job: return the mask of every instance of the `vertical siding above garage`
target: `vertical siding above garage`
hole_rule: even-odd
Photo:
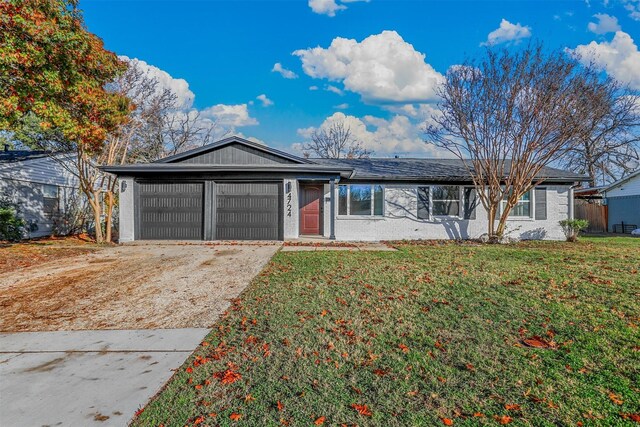
[[[196,164],[216,164],[251,165],[281,164],[294,162],[273,154],[239,144],[232,144],[182,160],[179,163]]]

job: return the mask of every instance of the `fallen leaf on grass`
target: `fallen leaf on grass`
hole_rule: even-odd
[[[609,397],[612,402],[617,405],[621,405],[624,403],[620,396],[613,393],[609,393]]]
[[[279,401],[277,401],[277,407],[278,411],[282,411],[284,409],[284,405]]]
[[[547,349],[554,348],[555,346],[554,342],[550,342],[539,336],[534,336],[529,338],[522,340],[523,344],[529,347],[541,349]]]
[[[505,407],[506,410],[518,411],[522,410],[521,409],[520,405],[516,404],[506,404]]]
[[[402,344],[402,343],[397,346],[405,353],[409,352],[409,348],[404,344]]]
[[[494,416],[495,419],[499,424],[504,425],[509,424],[512,420],[511,416],[503,415],[501,416]]]
[[[350,406],[354,409],[361,415],[366,416],[371,416],[372,414],[371,410],[365,405],[355,404],[355,403]]]
[[[239,380],[242,376],[238,373],[230,369],[228,369],[228,370],[220,372],[214,373],[214,377],[218,379],[223,383],[221,384],[231,384]]]
[[[452,426],[454,423],[455,422],[451,419],[447,418],[441,418],[441,422],[442,421],[444,425],[448,426]]]
[[[233,413],[230,415],[230,419],[234,421],[237,421],[241,419],[242,415],[237,413]]]
[[[637,423],[640,423],[640,414],[635,413],[633,414],[620,414],[620,416],[624,419],[628,419],[633,421]]]
[[[322,416],[320,417],[319,417],[314,421],[314,425],[323,425],[326,419],[326,417]]]

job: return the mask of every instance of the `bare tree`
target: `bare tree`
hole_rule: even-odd
[[[559,51],[545,53],[541,45],[532,45],[515,53],[505,49],[499,50],[487,49],[485,56],[479,60],[469,60],[464,65],[453,68],[447,73],[446,81],[439,90],[441,115],[432,117],[434,123],[425,129],[427,142],[448,150],[463,162],[474,184],[479,200],[488,213],[488,233],[491,241],[499,241],[504,235],[509,214],[523,195],[545,179],[544,168],[570,150],[589,133],[585,122],[589,115],[591,94],[599,83],[597,72],[581,67],[576,60]]]
[[[322,158],[331,158],[335,159],[344,158],[355,159],[368,158],[373,152],[365,148],[362,142],[353,137],[350,127],[345,125],[344,121],[336,121],[331,124],[328,129],[314,130],[311,136],[311,141],[303,146],[304,153],[306,157],[312,155]]]
[[[568,151],[561,161],[562,165],[568,169],[578,173],[588,174],[591,179],[590,185],[594,186],[617,180],[638,168],[640,164],[640,99],[636,96],[626,87],[609,78],[602,82],[590,92],[590,115],[587,120],[589,131],[587,135]]]
[[[222,137],[229,132],[218,129],[218,122],[207,118],[202,118],[199,111],[194,110],[186,112],[177,112],[169,117],[166,124],[164,132],[164,155],[172,155],[205,145],[211,142],[212,138],[217,137]]]

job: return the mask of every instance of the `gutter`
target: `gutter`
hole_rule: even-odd
[[[99,167],[100,170],[117,175],[148,173],[159,173],[168,172],[175,173],[240,172],[291,173],[317,173],[336,174],[348,179],[354,175],[354,170],[350,168],[339,168],[308,164],[270,166],[252,165],[209,165],[191,164],[187,165],[183,164],[151,163],[149,164],[113,166],[105,166]]]

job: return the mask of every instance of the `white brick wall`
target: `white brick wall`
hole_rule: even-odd
[[[416,214],[417,208],[416,185],[405,184],[401,185],[385,185],[385,201],[384,216],[363,218],[340,216],[336,218],[336,240],[368,241],[410,239],[459,239],[476,238],[487,232],[487,213],[481,205],[477,207],[475,220],[435,218],[431,220],[418,219]],[[564,236],[557,221],[567,218],[569,213],[569,186],[553,186],[547,185],[547,220],[519,219],[508,220],[508,236],[520,239],[539,239],[562,240]],[[328,231],[328,213],[325,218],[325,230]],[[328,202],[324,211],[328,212]]]

